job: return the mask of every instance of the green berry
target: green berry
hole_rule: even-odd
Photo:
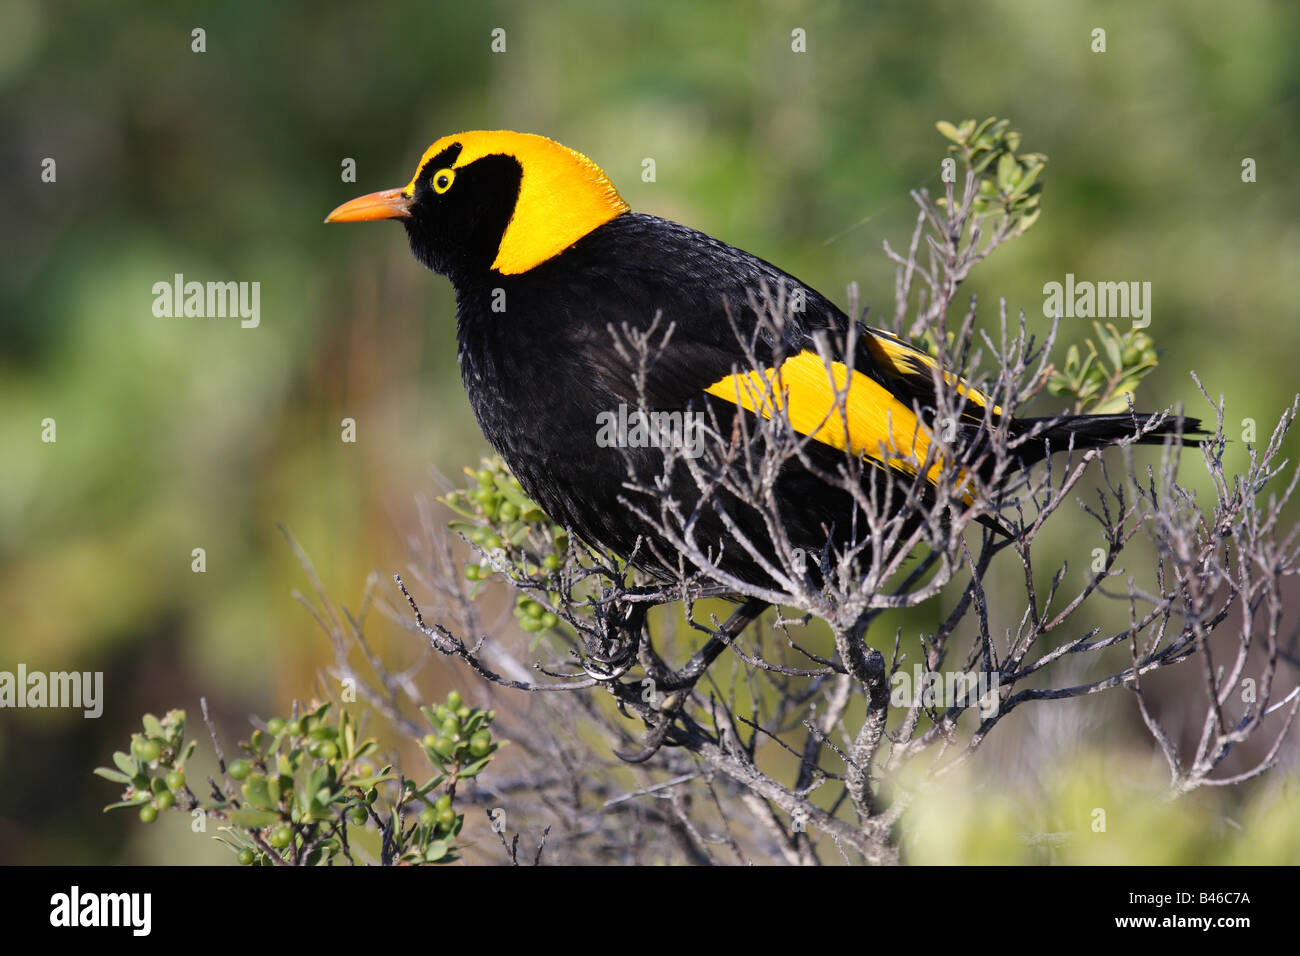
[[[422,744],[425,748],[432,749],[436,748],[439,738],[435,733],[427,733],[422,739]]]
[[[270,845],[277,849],[283,849],[289,846],[293,838],[293,831],[288,825],[282,825],[271,833],[269,839]]]
[[[553,572],[557,571],[561,568],[563,563],[561,558],[557,555],[552,553],[545,556],[542,561],[542,565],[543,569],[549,572]]]
[[[482,568],[476,564],[471,564],[466,566],[464,573],[464,577],[470,581],[478,581],[482,579]]]
[[[241,758],[233,761],[228,765],[228,773],[231,778],[237,780],[242,780],[248,777],[252,770],[251,764],[248,761]]]
[[[495,472],[484,467],[477,472],[476,477],[480,485],[491,486],[495,485]]]
[[[240,850],[237,855],[237,861],[240,866],[249,866],[254,862],[256,855],[252,849],[245,847]]]
[[[419,816],[419,821],[421,825],[428,827],[432,827],[437,824],[440,812],[430,807],[425,807],[421,812]]]
[[[158,809],[152,805],[145,805],[140,808],[139,817],[142,822],[147,824],[156,821],[158,814]]]
[[[175,796],[169,791],[164,791],[156,796],[154,802],[159,811],[165,811],[171,808],[175,802]]]
[[[354,806],[348,812],[348,819],[353,825],[362,826],[366,824],[369,818],[366,808],[359,806]]]
[[[452,797],[448,794],[444,793],[437,798],[434,805],[437,810],[440,811],[448,809],[452,806]]]
[[[158,760],[162,753],[162,746],[157,740],[149,739],[145,739],[139,746],[136,751],[138,757],[147,763]]]
[[[449,709],[453,711],[460,707],[463,702],[461,694],[457,690],[453,690],[448,693],[445,706]]]
[[[520,509],[513,503],[507,501],[502,503],[498,511],[498,517],[505,522],[511,522],[517,520],[520,515]]]
[[[441,725],[441,734],[445,737],[451,737],[458,733],[460,728],[458,720],[454,716],[446,718]]]
[[[435,752],[440,756],[444,757],[450,757],[456,750],[457,742],[449,737],[440,737],[434,748]]]
[[[491,745],[491,737],[489,732],[485,731],[478,731],[471,737],[470,744],[470,751],[473,756],[478,757],[483,757],[490,751]]]
[[[303,731],[304,724],[302,720],[295,720],[288,723],[285,729],[290,736],[299,736]]]
[[[456,709],[456,715],[459,720],[465,720],[469,718],[472,712],[470,708],[466,705],[462,705]]]
[[[185,776],[183,772],[178,770],[173,770],[168,773],[165,778],[165,782],[168,789],[174,792],[182,789],[185,784]]]
[[[553,612],[547,611],[541,615],[540,622],[543,628],[548,629],[556,627],[559,623],[559,619]]]
[[[448,808],[437,812],[436,822],[439,827],[444,831],[449,829],[456,821],[457,815],[452,809]]]
[[[286,722],[279,717],[270,719],[267,723],[267,729],[273,736],[277,736],[286,728]]]
[[[311,755],[321,760],[326,761],[334,760],[338,756],[339,752],[337,746],[332,742],[327,740],[317,742],[310,750]]]

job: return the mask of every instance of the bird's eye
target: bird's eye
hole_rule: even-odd
[[[431,184],[434,191],[439,194],[447,193],[455,179],[455,171],[449,168],[438,170],[431,179]]]

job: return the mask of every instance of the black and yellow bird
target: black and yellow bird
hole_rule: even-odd
[[[809,445],[832,471],[848,451],[879,467],[870,473],[913,482],[921,466],[936,481],[930,426],[922,408],[934,404],[933,358],[885,332],[861,326],[851,366],[835,361],[829,373],[813,342],[818,332],[844,343],[852,320],[823,295],[758,257],[675,222],[631,211],[600,167],[586,157],[543,136],[506,131],[475,131],[444,137],[427,149],[407,186],[359,197],[330,212],[327,222],[400,219],[419,262],[452,280],[458,300],[457,331],[461,374],[478,424],[525,489],[557,522],[623,556],[631,554],[650,572],[675,570],[675,549],[626,506],[629,462],[645,487],[665,470],[662,449],[603,447],[596,439],[603,413],[639,404],[634,355],[611,342],[610,326],[648,329],[657,316],[674,331],[645,377],[645,402],[656,411],[709,412],[729,435],[733,417],[768,414],[772,367],[779,363],[779,389],[793,427],[817,440]],[[783,470],[778,483],[780,519],[791,544],[818,555],[829,538],[856,526],[849,498],[794,461]],[[1013,435],[1039,432],[1017,450],[1020,463],[1028,466],[1053,450],[1104,446],[1133,435],[1151,416],[1118,413],[1010,421]],[[727,530],[721,512],[766,554],[772,549],[761,514],[723,492],[697,515],[694,540],[722,551],[719,567],[743,582],[766,587],[772,579]],[[779,342],[762,335],[751,294],[764,287],[802,293],[803,310],[788,317]],[[963,382],[968,401],[962,436],[978,433],[989,398]],[[676,469],[670,491],[689,511],[699,492],[684,467]],[[1142,442],[1161,442],[1180,425],[1171,420],[1144,434]],[[760,370],[749,364],[736,330],[752,342]],[[841,390],[847,426],[837,413],[836,386]]]

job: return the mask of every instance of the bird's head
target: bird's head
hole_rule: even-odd
[[[506,131],[472,131],[444,137],[426,149],[410,182],[404,187],[368,194],[347,202],[331,212],[325,222],[350,222],[397,218],[405,225],[414,256],[431,270],[454,277],[492,271],[507,275],[523,273],[556,255],[599,226],[629,209],[603,171],[585,156],[543,136]]]

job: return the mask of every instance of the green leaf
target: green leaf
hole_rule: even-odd
[[[456,775],[462,779],[475,776],[483,770],[492,758],[493,754],[489,754],[469,764]]]
[[[1126,391],[1117,393],[1091,410],[1095,414],[1112,414],[1121,413],[1127,411],[1129,407],[1128,398],[1129,392]]]
[[[999,187],[1005,192],[1010,190],[1013,185],[1011,180],[1018,167],[1015,157],[1009,153],[1003,152],[999,158],[997,171],[996,175]]]
[[[1043,164],[1039,163],[1030,168],[1023,176],[1019,184],[1017,184],[1011,193],[1009,198],[1013,200],[1018,199],[1026,194],[1034,184],[1039,174],[1044,168]]]
[[[936,122],[936,129],[946,138],[955,143],[962,143],[964,138],[962,134],[956,126],[949,122],[943,120]]]
[[[436,788],[440,786],[447,777],[445,771],[430,779],[428,782],[412,791],[413,796],[419,798],[423,797]]]
[[[1112,369],[1117,372],[1122,368],[1122,351],[1120,345],[1120,337],[1113,325],[1108,325],[1105,330],[1098,323],[1094,323],[1101,344],[1104,348]]]
[[[1072,375],[1077,374],[1077,370],[1080,360],[1078,346],[1073,344],[1068,347],[1066,354],[1065,369],[1066,373]]]
[[[268,778],[256,774],[245,781],[241,789],[246,802],[259,809],[268,809],[273,806],[276,801],[271,798]]]
[[[435,840],[428,848],[425,852],[425,860],[430,863],[433,863],[443,859],[447,855],[449,848],[445,840]]]
[[[107,768],[102,767],[94,769],[93,773],[103,778],[116,783],[125,784],[130,784],[133,776],[128,774]]]
[[[280,819],[278,814],[272,811],[246,808],[241,808],[229,811],[227,815],[230,822],[237,826],[252,830],[259,829],[272,825]]]
[[[143,715],[142,724],[148,736],[157,738],[161,740],[167,740],[167,734],[159,720],[152,713],[147,713]]]
[[[984,136],[988,132],[990,127],[995,121],[995,117],[988,117],[976,127],[974,127],[972,133],[968,135],[967,139],[979,139]],[[974,121],[967,121],[973,125]]]
[[[132,777],[139,772],[139,766],[133,758],[122,752],[114,752],[112,759],[116,765],[122,772],[127,774]]]
[[[971,164],[971,168],[977,175],[982,174],[997,156],[997,152],[989,151],[984,154],[980,159]]]
[[[379,783],[396,779],[396,776],[392,774],[385,774],[383,775],[371,776],[349,781],[349,785],[363,790],[367,790],[375,786]]]
[[[496,480],[496,486],[501,495],[518,507],[521,513],[530,508],[535,509],[539,507],[536,502],[519,489],[514,488],[506,476],[498,476]]]

